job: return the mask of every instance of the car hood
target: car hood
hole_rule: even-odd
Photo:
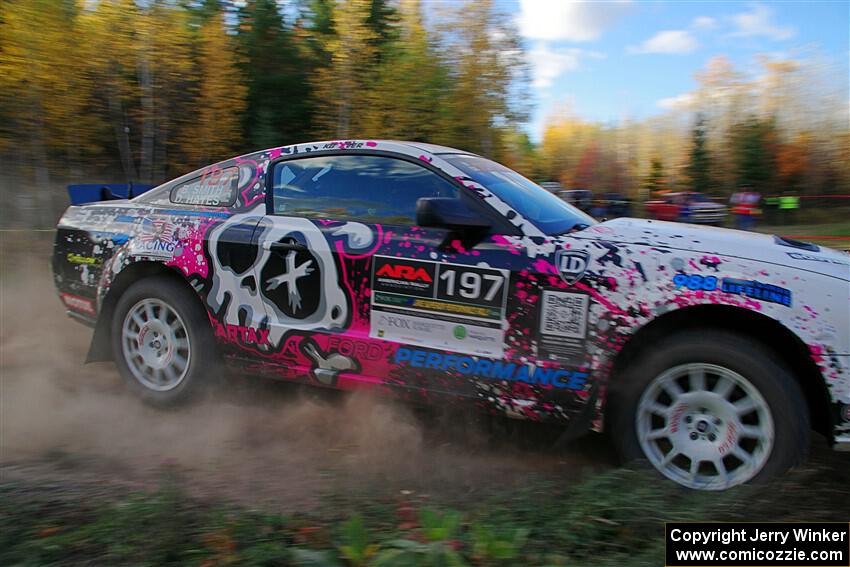
[[[629,218],[618,218],[592,226],[576,235],[618,242],[691,251],[750,260],[779,265],[825,275],[850,281],[850,254],[819,246],[814,250],[796,246],[773,235],[713,227],[700,226],[691,224]]]

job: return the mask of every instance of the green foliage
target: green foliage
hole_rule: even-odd
[[[775,153],[775,124],[772,119],[762,120],[755,117],[750,117],[745,121],[733,126],[732,135],[736,166],[737,181],[739,185],[751,185],[755,190],[763,192],[774,190],[774,180],[777,167]]]
[[[481,564],[495,564],[508,562],[517,559],[527,539],[531,529],[523,527],[510,529],[500,529],[478,524],[472,526],[473,548],[473,554]]]
[[[236,44],[247,89],[246,107],[244,113],[239,114],[242,120],[245,143],[238,150],[258,149],[305,140],[309,135],[313,117],[311,99],[312,92],[308,80],[309,70],[313,63],[310,59],[310,53],[299,46],[296,31],[284,21],[274,0],[250,0],[240,7],[238,14],[238,33],[236,37]]]
[[[448,511],[441,513],[429,508],[422,510],[420,515],[421,531],[426,540],[430,542],[446,542],[452,540],[456,535],[460,527],[462,516],[459,512],[452,511]]]
[[[419,567],[461,567],[468,565],[460,554],[445,542],[439,541],[422,542],[406,539],[398,539],[388,543],[387,548],[380,552],[371,565],[375,567],[404,567],[408,566]]]
[[[88,498],[60,485],[23,484],[19,481],[0,484],[0,564],[5,565],[168,565],[301,565],[315,567],[554,565],[586,566],[657,565],[663,560],[663,525],[664,521],[842,520],[848,505],[848,491],[838,489],[850,480],[844,462],[835,461],[833,469],[819,469],[814,465],[793,472],[771,485],[739,487],[723,493],[704,493],[683,489],[651,472],[619,469],[579,479],[548,481],[530,477],[521,488],[496,492],[484,499],[479,491],[460,513],[434,501],[418,510],[418,527],[401,528],[385,519],[399,508],[396,497],[379,492],[359,495],[364,513],[345,516],[338,507],[325,515],[302,516],[262,513],[216,502],[201,502],[187,496],[172,477],[157,491],[127,496]]]
[[[342,534],[343,544],[338,548],[342,556],[351,566],[359,567],[367,565],[370,559],[378,551],[378,546],[374,544],[370,543],[370,537],[362,518],[359,514],[356,514],[342,525]]]
[[[712,189],[713,183],[711,177],[711,163],[707,143],[705,119],[700,115],[692,132],[692,144],[690,154],[690,160],[687,171],[691,190],[704,193],[708,193]]]

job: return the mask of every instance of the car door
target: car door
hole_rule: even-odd
[[[492,235],[484,234],[475,242],[463,242],[446,229],[416,227],[416,204],[426,197],[459,198],[464,188],[449,177],[404,156],[345,152],[283,159],[270,165],[268,212],[256,232],[267,259],[257,263],[256,281],[265,300],[271,340],[278,352],[277,359],[319,384],[349,388],[386,383],[404,389],[473,394],[469,384],[458,378],[446,379],[451,361],[464,355],[502,361],[506,351],[507,310],[511,269],[481,262],[489,253],[508,254]],[[488,215],[487,209],[471,201],[481,215]]]

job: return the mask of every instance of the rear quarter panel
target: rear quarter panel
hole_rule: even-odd
[[[116,277],[130,265],[140,262],[155,262],[176,270],[196,289],[200,289],[199,282],[208,276],[208,261],[204,254],[204,236],[211,225],[231,215],[226,212],[201,210],[189,208],[163,208],[126,202],[118,204],[108,203],[69,208],[58,224],[53,258],[54,278],[59,295],[68,310],[79,318],[94,322]]]

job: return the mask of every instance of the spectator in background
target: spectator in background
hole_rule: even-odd
[[[746,191],[745,198],[745,203],[748,215],[747,216],[747,229],[750,230],[754,229],[757,220],[761,213],[760,205],[761,201],[761,194],[754,190]]]
[[[787,191],[780,197],[779,204],[780,213],[781,215],[783,224],[787,225],[794,224],[797,216],[796,212],[799,207],[800,202],[798,196]]]
[[[742,229],[743,227],[743,215],[742,198],[743,192],[739,190],[733,193],[730,198],[730,211],[734,217],[734,224],[735,228]]]
[[[762,196],[757,192],[753,191],[751,186],[746,184],[740,186],[739,191],[734,193],[730,199],[731,211],[735,218],[735,227],[744,230],[749,230],[754,227],[757,216],[760,212],[758,206]]]
[[[765,213],[765,222],[769,225],[774,225],[778,223],[780,197],[775,194],[766,197],[764,209]]]

